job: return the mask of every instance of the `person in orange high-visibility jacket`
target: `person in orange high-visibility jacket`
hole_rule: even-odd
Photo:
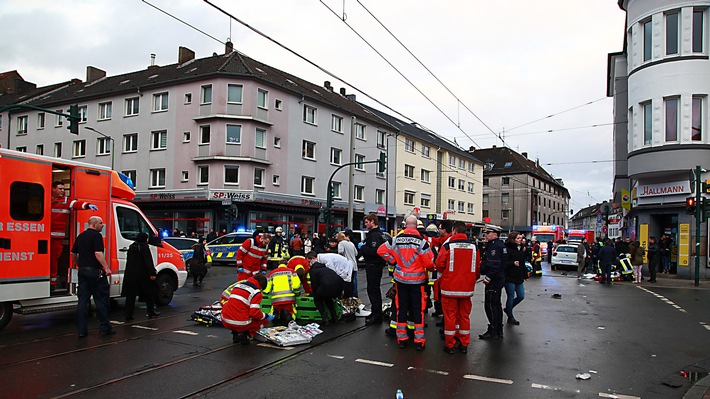
[[[268,248],[271,237],[268,233],[259,234],[255,233],[254,237],[243,242],[236,254],[236,264],[238,273],[237,277],[237,281],[245,280],[263,271],[265,273],[267,269],[268,253]]]
[[[466,225],[462,222],[455,222],[453,227],[454,233],[448,241],[440,247],[436,262],[436,268],[441,274],[439,281],[441,292],[441,300],[444,319],[444,325],[445,353],[454,354],[455,348],[463,353],[467,353],[470,340],[470,315],[472,307],[471,297],[473,296],[476,281],[479,275],[480,255],[477,251],[476,245],[468,239],[465,233]]]
[[[223,326],[232,331],[234,343],[240,343],[247,346],[258,330],[274,318],[274,316],[261,311],[262,291],[266,286],[267,283],[265,275],[259,273],[243,282],[237,283],[233,289],[227,302],[222,309],[221,315]]]
[[[64,249],[68,247],[68,223],[71,210],[90,210],[95,211],[99,208],[88,202],[74,200],[70,200],[65,195],[64,184],[56,180],[52,185],[51,220],[51,230],[50,234],[51,240],[50,259],[50,284],[52,288],[56,287],[58,279],[59,269],[59,265]]]
[[[312,288],[310,284],[310,274],[309,276],[310,265],[308,261],[305,256],[297,255],[292,257],[291,257],[287,264],[287,266],[295,271],[299,278],[301,283],[301,286],[306,294],[312,294]]]
[[[271,312],[280,321],[286,324],[292,320],[296,313],[296,295],[300,294],[301,283],[299,278],[295,271],[285,264],[281,264],[267,275],[267,285],[263,293],[271,295],[271,301],[272,305]]]
[[[377,252],[388,264],[395,264],[394,277],[397,292],[395,298],[397,313],[396,335],[400,349],[405,348],[408,340],[407,329],[407,319],[408,313],[414,323],[414,340],[417,352],[424,350],[426,340],[424,334],[425,286],[427,278],[427,270],[434,268],[433,255],[427,242],[416,229],[418,219],[414,216],[408,216],[405,221],[405,230],[399,235],[393,238],[393,243],[385,242],[378,248]]]

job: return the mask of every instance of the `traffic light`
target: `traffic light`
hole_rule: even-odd
[[[78,136],[79,131],[78,124],[81,118],[78,105],[70,105],[69,109],[67,110],[70,116],[68,118],[68,124],[67,129],[73,134],[77,134]]]
[[[384,173],[386,169],[386,166],[387,156],[385,152],[381,152],[378,161],[377,166],[378,164],[378,168],[377,172],[380,173]]]
[[[229,212],[229,219],[233,220],[237,220],[238,213],[238,209],[236,205],[231,205],[228,212]]]
[[[695,215],[696,211],[696,201],[695,197],[687,197],[686,200],[686,213],[690,215]]]
[[[701,189],[703,193],[710,194],[710,180],[706,180],[706,181],[701,183]]]

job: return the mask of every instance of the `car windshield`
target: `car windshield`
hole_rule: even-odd
[[[576,248],[571,246],[560,246],[555,250],[558,252],[564,252],[571,253],[576,252]]]

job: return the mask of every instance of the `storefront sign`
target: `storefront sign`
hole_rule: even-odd
[[[251,191],[224,190],[223,190],[210,190],[209,199],[212,200],[219,201],[230,200],[238,202],[245,202],[254,200],[254,193]]]
[[[689,181],[682,181],[654,184],[639,184],[636,191],[639,197],[663,196],[668,195],[689,195],[691,192]]]
[[[690,224],[679,224],[679,232],[678,255],[678,266],[689,266],[689,262]]]
[[[137,191],[134,201],[164,201],[187,200],[206,200],[208,193],[204,190],[197,191],[193,190],[188,191]]]
[[[378,205],[377,212],[376,210],[377,215],[385,215],[386,213],[386,208],[384,206],[380,205],[379,207]]]
[[[649,240],[648,231],[649,225],[647,224],[640,224],[639,229],[639,235],[638,239],[642,247],[647,249],[648,247],[648,238]],[[644,252],[644,256],[643,263],[647,262],[647,252]]]

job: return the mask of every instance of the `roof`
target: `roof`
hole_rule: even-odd
[[[484,164],[484,176],[491,176],[521,174],[530,174],[541,180],[567,191],[563,184],[550,174],[535,161],[533,161],[507,147],[499,147],[493,146],[492,148],[480,149],[476,150],[475,154]]]

